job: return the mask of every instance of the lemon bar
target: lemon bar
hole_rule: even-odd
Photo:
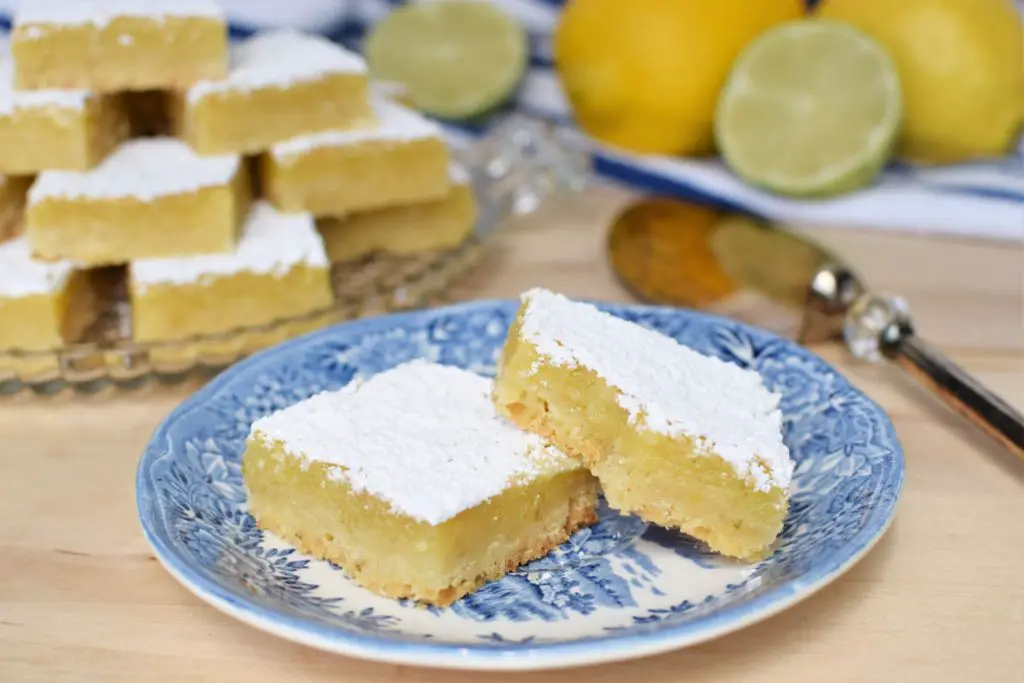
[[[0,174],[33,174],[46,169],[85,170],[96,165],[128,135],[128,122],[119,105],[118,98],[111,96],[95,95],[83,90],[43,90],[35,91],[15,90],[13,82],[13,64],[8,58],[0,62]]]
[[[494,396],[497,409],[522,428],[543,435],[566,452],[581,457],[599,479],[610,505],[662,526],[678,528],[725,555],[751,560],[764,554],[781,530],[788,504],[788,490],[793,468],[782,434],[778,395],[767,390],[757,373],[699,353],[663,335],[540,288],[525,293],[503,350]]]
[[[98,303],[88,273],[78,269],[71,262],[40,262],[32,259],[28,242],[23,236],[0,244],[0,349],[16,349],[32,351],[46,350],[76,341],[95,318]]]
[[[399,104],[376,99],[372,101],[378,124],[371,128],[340,131],[329,131],[291,139],[274,145],[269,152],[261,156],[262,179],[267,196],[283,211],[309,211],[317,215],[340,215],[397,204],[408,204],[442,198],[449,191],[448,172],[449,154],[438,125]]]
[[[82,89],[98,92],[112,92],[153,89],[180,89],[202,80],[223,78],[227,72],[227,31],[223,13],[214,0],[32,0],[22,3],[15,16],[12,37],[12,51],[16,62],[15,82],[18,89]]]
[[[126,141],[93,170],[81,172],[47,171],[40,174],[28,193],[26,231],[35,254],[44,259],[67,258],[89,266],[118,264],[137,259],[232,251],[236,243],[236,236],[247,211],[250,193],[248,169],[237,156],[200,157],[183,142],[169,138],[145,138]]]
[[[0,242],[16,237],[22,232],[24,207],[27,191],[31,182],[30,178],[22,176],[6,176],[0,175]]]
[[[250,211],[237,247],[230,253],[174,258],[137,260],[129,266],[129,289],[132,308],[133,339],[144,342],[192,337],[252,326],[329,307],[333,297],[327,255],[309,214],[281,214],[266,202],[257,201]]]
[[[337,262],[357,260],[374,253],[405,255],[453,248],[459,245],[473,232],[478,214],[477,202],[467,172],[453,163],[449,174],[451,185],[448,193],[441,198],[414,204],[394,206],[354,213],[348,216],[322,218],[317,223],[331,260]]]
[[[322,393],[254,422],[241,466],[249,495],[248,506],[260,527],[283,537],[307,553],[336,562],[361,585],[381,595],[444,606],[561,545],[577,528],[595,521],[596,481],[579,463],[499,417],[489,399],[492,382],[468,371],[418,360],[351,384],[339,391]]]
[[[202,154],[253,153],[265,150],[275,143],[300,136],[335,129],[366,127],[375,121],[369,101],[367,66],[361,57],[324,38],[286,30],[278,30],[256,36],[231,48],[229,73],[226,79],[199,82],[175,98],[172,108],[177,133]]]

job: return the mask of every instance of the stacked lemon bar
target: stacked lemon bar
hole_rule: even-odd
[[[8,53],[0,63],[0,192],[0,240],[9,240],[0,256],[0,348],[47,348],[78,340],[97,308],[89,274],[97,269],[122,273],[127,282],[134,339],[146,342],[174,340],[256,326],[330,307],[334,295],[330,275],[331,260],[355,260],[381,250],[400,254],[451,247],[469,236],[477,211],[463,171],[454,166],[438,125],[372,91],[364,59],[327,39],[290,30],[271,31],[231,44],[222,10],[213,0],[32,0],[16,14]]]

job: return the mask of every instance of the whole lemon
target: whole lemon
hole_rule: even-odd
[[[904,119],[900,152],[917,161],[943,163],[1004,153],[1014,143],[1024,119],[1024,67],[1021,17],[1011,0],[827,0],[818,8],[818,15],[851,23],[873,36],[890,52],[900,77],[904,101]]]
[[[804,12],[801,0],[594,0],[570,0],[564,7],[554,38],[555,63],[579,126],[595,138],[637,152],[671,154],[702,154],[713,150],[713,119],[716,102],[734,58],[751,39],[772,25],[801,16]]]

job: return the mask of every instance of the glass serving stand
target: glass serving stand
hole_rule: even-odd
[[[123,279],[114,277],[103,290],[100,315],[79,343],[44,351],[0,349],[0,395],[31,394],[48,395],[69,391],[88,395],[107,388],[134,389],[153,381],[170,384],[198,375],[211,375],[254,351],[316,329],[366,316],[421,307],[442,301],[449,286],[477,262],[493,234],[507,219],[532,213],[552,195],[581,191],[590,173],[590,155],[576,138],[541,121],[513,114],[493,126],[486,135],[475,139],[457,139],[452,145],[452,154],[468,171],[480,210],[475,232],[457,248],[408,256],[376,254],[355,262],[332,264],[335,301],[330,308],[261,325],[210,335],[143,344],[131,340],[131,312]]]

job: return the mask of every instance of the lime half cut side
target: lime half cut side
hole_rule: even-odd
[[[780,194],[809,197],[834,195],[869,184],[888,159],[900,127],[901,97],[897,71],[887,52],[869,36],[843,23],[812,19],[782,24],[754,40],[738,57],[716,106],[715,133],[718,147],[727,164],[745,180]]]
[[[371,31],[365,47],[365,53],[373,79],[403,84],[412,104],[423,112],[445,119],[462,120],[474,118],[502,105],[517,87],[526,69],[528,46],[525,32],[512,18],[490,4],[476,0],[443,0],[403,5],[385,16]]]

